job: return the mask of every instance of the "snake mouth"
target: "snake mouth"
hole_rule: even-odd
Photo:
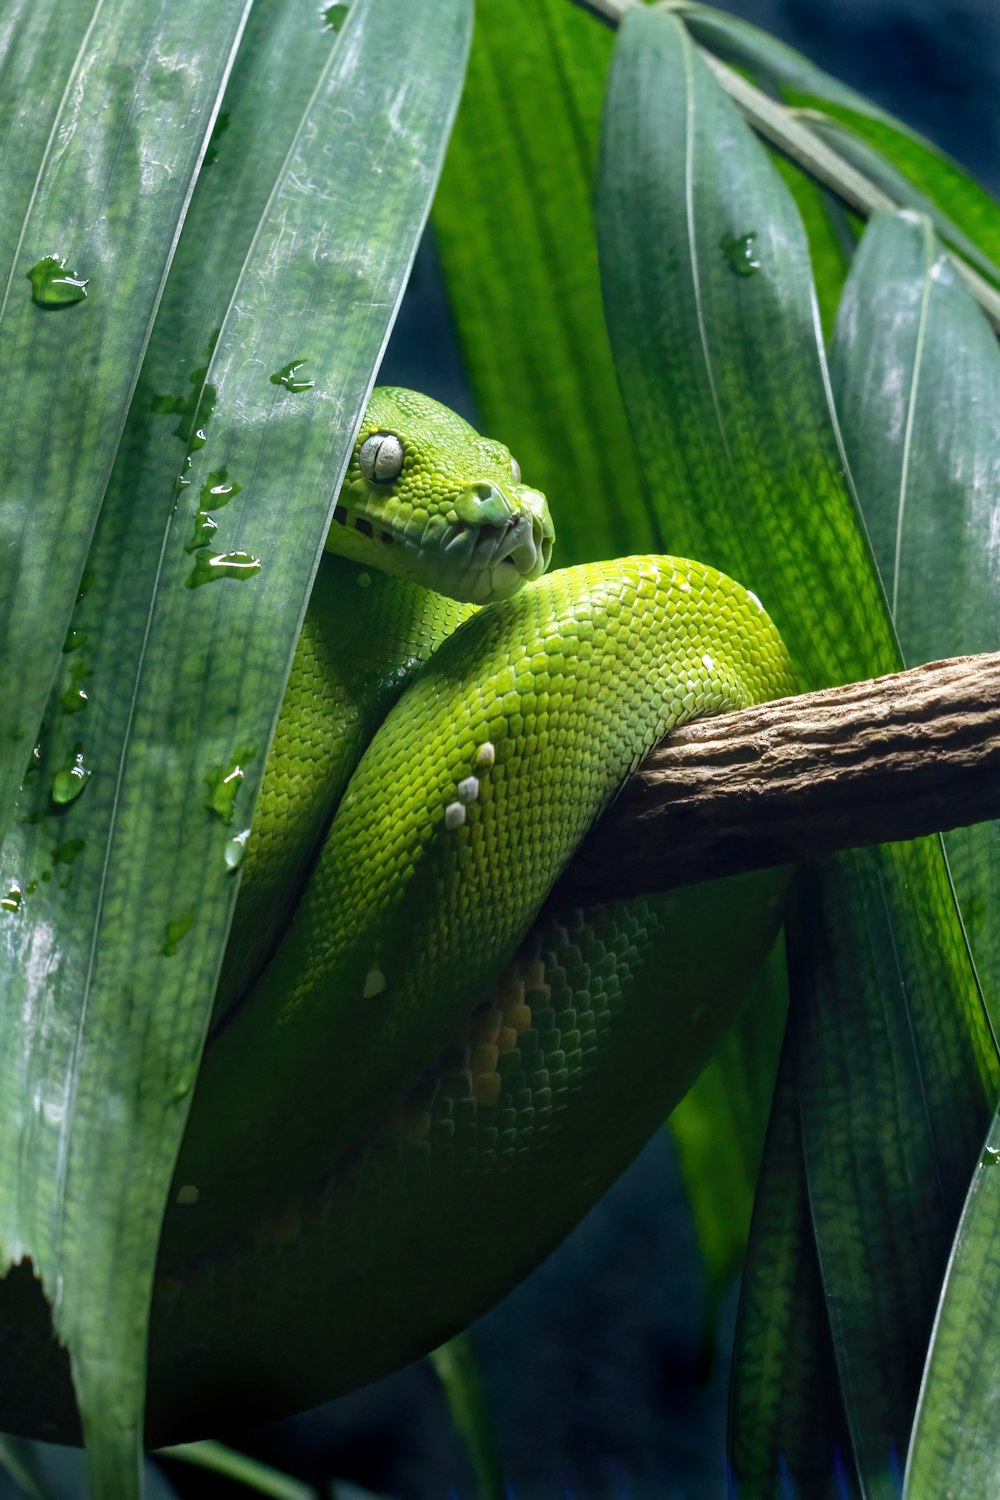
[[[459,601],[482,604],[511,596],[526,582],[543,575],[551,559],[554,534],[544,498],[539,492],[524,490],[517,506],[500,521],[435,520],[418,527],[410,520],[401,525],[386,516],[375,519],[337,503],[332,521],[378,545],[386,571],[409,578]],[[371,561],[378,567],[377,555]]]

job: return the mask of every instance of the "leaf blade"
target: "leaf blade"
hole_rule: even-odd
[[[6,1094],[1,1148],[27,1189],[18,1197],[13,1167],[0,1205],[5,1243],[31,1253],[59,1304],[56,1318],[71,1351],[96,1493],[126,1494],[141,1413],[145,1319],[162,1210],[206,1024],[236,887],[225,858],[235,828],[207,808],[204,778],[237,751],[247,767],[237,811],[248,817],[318,554],[357,422],[426,216],[462,74],[469,18],[466,0],[437,0],[437,28],[411,16],[406,33],[387,0],[360,0],[309,96],[295,89],[297,60],[323,31],[315,16],[259,6],[259,24],[284,26],[284,62],[292,71],[281,142],[256,203],[233,205],[242,226],[216,279],[201,272],[204,249],[218,243],[220,203],[209,190],[179,270],[187,289],[205,283],[176,345],[169,327],[147,370],[153,390],[163,369],[189,370],[219,309],[222,328],[168,422],[137,409],[133,442],[91,554],[96,575],[81,604],[81,635],[93,609],[95,630],[87,650],[94,699],[85,716],[96,774],[83,795],[57,812],[63,842],[81,845],[71,896],[39,877],[20,934],[8,926],[2,957],[14,990],[27,989],[44,1030],[23,1026],[25,1012],[6,1016],[8,1071],[22,1074]],[[186,588],[198,560],[187,550],[199,502],[227,465],[242,493],[222,515],[231,551],[260,550],[268,565],[246,582]],[[44,975],[24,967],[23,952],[69,900],[73,934]],[[43,796],[41,822],[19,828],[4,860],[49,857],[53,811]],[[292,393],[269,378],[306,340],[319,378],[312,392]],[[411,71],[388,75],[379,62],[406,34]],[[169,428],[179,412],[183,438],[200,423],[207,439],[178,445]],[[382,174],[357,174],[357,161],[378,150]],[[187,447],[190,463],[178,503],[174,482]],[[264,57],[257,82],[266,97],[275,82]],[[258,114],[257,130],[273,133],[274,109]],[[123,579],[120,550],[136,541]]]
[[[0,443],[6,455],[4,533],[9,564],[0,591],[0,662],[4,684],[0,715],[7,728],[0,752],[0,829],[28,758],[58,661],[68,616],[179,227],[248,7],[247,0],[225,0],[206,17],[192,0],[165,7],[156,0],[98,0],[84,28],[85,8],[61,40],[29,16],[19,28],[13,82],[45,104],[17,117],[0,161],[0,197],[24,206],[19,232],[8,239],[0,317],[7,378],[20,395],[0,412]],[[47,257],[68,258],[67,268],[88,281],[86,301],[60,307],[38,307],[25,284],[32,267]],[[63,70],[61,93],[52,87],[52,64]],[[191,55],[191,33],[201,34],[204,50]]]

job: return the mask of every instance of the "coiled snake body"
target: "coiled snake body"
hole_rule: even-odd
[[[491,1304],[558,1242],[631,1159],[703,1066],[778,926],[780,881],[770,874],[587,911],[551,911],[544,898],[579,841],[641,758],[671,726],[795,691],[791,668],[777,632],[755,597],[713,568],[673,557],[632,557],[544,574],[554,541],[544,497],[524,484],[511,454],[426,397],[384,387],[373,392],[341,494],[258,805],[217,1011],[166,1216],[153,1309],[148,1436],[155,1443],[270,1417],[353,1387],[434,1346]],[[73,1433],[66,1362],[39,1329],[39,1295],[15,1275],[15,1378],[1,1398],[3,1425],[48,1435]],[[39,1388],[48,1389],[44,1424],[38,1421]]]

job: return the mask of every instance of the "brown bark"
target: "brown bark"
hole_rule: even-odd
[[[577,854],[560,883],[560,895],[574,900],[636,894],[865,845],[906,839],[1000,816],[1000,657],[999,653],[936,662],[886,677],[791,698],[688,725],[667,737],[647,758]]]

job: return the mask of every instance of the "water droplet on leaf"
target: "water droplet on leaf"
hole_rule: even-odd
[[[60,702],[63,712],[69,714],[79,712],[86,708],[88,703],[88,697],[86,691],[72,683],[60,696]]]
[[[204,779],[209,791],[205,803],[206,809],[220,817],[227,826],[232,822],[236,797],[245,775],[244,766],[252,760],[256,753],[256,747],[252,745],[236,749],[227,765],[212,769]]]
[[[85,847],[85,841],[80,838],[63,841],[53,852],[52,856],[53,864],[59,864],[72,865]]]
[[[239,483],[229,481],[227,469],[223,467],[210,473],[200,490],[199,505],[194,517],[194,532],[191,539],[185,544],[185,551],[192,552],[211,545],[218,525],[209,512],[225,507],[240,491]]]
[[[761,263],[756,250],[757,231],[752,231],[739,235],[728,233],[723,236],[719,243],[726,257],[729,269],[739,276],[750,276],[760,269]]]
[[[253,577],[262,570],[262,561],[248,553],[240,551],[222,554],[210,555],[206,550],[198,554],[193,571],[186,581],[186,587],[193,589],[224,578],[243,580]]]
[[[72,305],[86,299],[88,280],[79,278],[76,271],[66,270],[66,257],[46,256],[35,264],[25,275],[32,285],[32,301],[42,308],[58,308]]]
[[[324,24],[324,29],[339,32],[343,25],[349,12],[349,5],[342,3],[328,5],[322,12]]]
[[[271,383],[284,386],[288,390],[295,393],[302,392],[313,388],[316,382],[294,379],[296,372],[304,366],[306,359],[292,360],[284,367],[270,376]]]
[[[55,773],[51,794],[52,801],[58,805],[66,805],[75,800],[82,792],[92,773],[92,769],[87,767],[81,750],[76,750],[71,761]]]
[[[227,867],[233,871],[237,870],[242,864],[245,854],[246,843],[251,831],[249,826],[227,842],[224,851],[224,860]]]
[[[192,909],[173,921],[167,923],[165,930],[165,940],[162,950],[163,956],[173,956],[177,954],[178,945],[190,931],[194,923],[195,911]]]
[[[79,649],[86,644],[88,637],[87,633],[76,629],[70,629],[68,632],[64,642],[63,649],[63,653],[70,653]]]
[[[0,898],[0,909],[7,911],[16,912],[20,910],[22,899],[22,893],[20,888],[16,883],[12,883],[6,895]]]

